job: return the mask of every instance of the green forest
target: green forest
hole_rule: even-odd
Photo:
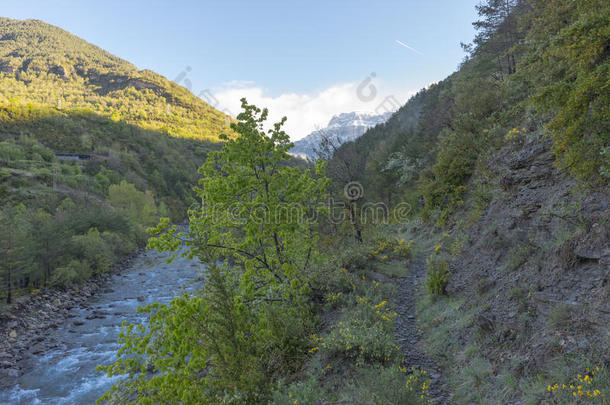
[[[183,255],[205,264],[205,285],[197,292],[140,308],[148,322],[122,325],[116,360],[97,369],[117,381],[97,403],[128,404],[446,404],[607,404],[610,399],[607,322],[608,262],[610,164],[610,3],[600,0],[486,0],[477,5],[476,38],[462,47],[467,55],[452,75],[418,92],[388,120],[313,162],[296,161],[288,152],[292,146],[282,121],[269,125],[269,111],[242,100],[241,114],[230,120],[177,85],[153,73],[141,70],[59,29],[36,21],[0,20],[0,209],[0,268],[5,302],[50,286],[74,286],[91,276],[108,272],[114,262],[144,246],[177,256]],[[365,211],[372,203],[384,207],[372,220]],[[354,197],[345,190],[355,183],[365,191]],[[82,158],[67,160],[60,153],[81,154]]]

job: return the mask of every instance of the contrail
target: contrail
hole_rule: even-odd
[[[404,43],[399,40],[396,40],[397,43],[402,46],[418,54],[423,56],[424,54],[414,48],[411,47]]]

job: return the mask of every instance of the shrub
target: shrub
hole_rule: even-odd
[[[0,182],[4,181],[7,178],[11,176],[10,172],[7,170],[3,168],[0,168]]]
[[[123,256],[128,254],[132,252],[136,249],[136,243],[130,238],[125,237],[118,233],[106,231],[101,234],[101,237],[107,245],[116,256]]]
[[[51,285],[69,286],[80,282],[91,276],[91,270],[89,264],[85,261],[75,260],[71,260],[66,266],[60,267],[55,270],[51,279]]]
[[[337,252],[337,267],[346,269],[351,272],[353,272],[357,270],[361,270],[366,268],[369,262],[367,248],[361,244],[356,244],[345,247]]]
[[[345,315],[345,319],[334,326],[331,332],[321,345],[325,349],[334,354],[339,354],[356,359],[356,364],[362,365],[368,362],[387,362],[396,358],[400,348],[395,344],[391,321],[397,314],[389,309],[385,300],[378,303],[374,302],[369,302],[366,298],[358,297],[357,305],[349,309]]]
[[[95,228],[91,228],[85,235],[77,235],[72,237],[72,243],[78,256],[90,263],[91,269],[94,273],[102,273],[108,270],[114,261],[114,256],[108,245],[101,236],[99,231]]]
[[[11,162],[9,161],[21,160],[25,159],[25,154],[22,148],[12,143],[6,142],[0,142],[0,161]]]
[[[365,366],[359,370],[352,383],[347,386],[345,397],[346,403],[358,405],[415,404],[429,403],[429,394],[430,380],[425,371],[421,370],[413,370],[409,376],[406,369],[395,365],[385,367],[377,365],[373,366]]]
[[[407,259],[411,257],[411,244],[413,241],[408,242],[404,239],[399,239],[393,236],[381,239],[378,239],[374,244],[374,248],[368,252],[369,257],[379,259],[383,261],[389,258],[400,258]]]
[[[427,273],[426,286],[430,295],[442,295],[446,294],[446,287],[448,282],[449,268],[449,264],[444,260],[431,256],[427,260]]]
[[[606,398],[610,391],[608,390],[609,386],[608,370],[606,366],[602,364],[603,365],[581,369],[580,374],[576,374],[569,376],[562,376],[560,381],[546,385],[546,396],[552,398],[553,403],[564,404],[571,404],[578,400],[586,402],[605,404],[607,399]]]
[[[40,168],[35,170],[36,177],[42,182],[47,185],[52,185],[53,174],[52,173],[48,168]]]
[[[314,404],[319,400],[324,399],[324,390],[319,385],[318,381],[314,378],[310,378],[309,380],[302,382],[298,382],[285,386],[280,386],[280,388],[273,393],[272,399],[269,403],[269,405],[303,404]]]

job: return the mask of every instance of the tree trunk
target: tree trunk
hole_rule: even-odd
[[[356,240],[359,243],[363,243],[362,234],[358,220],[355,210],[355,205],[352,201],[348,201],[348,211],[350,219],[351,224],[354,229],[354,236]]]
[[[12,302],[12,289],[11,282],[12,284],[11,276],[12,272],[12,268],[9,264],[7,276],[7,298],[6,302],[7,304],[11,304]]]

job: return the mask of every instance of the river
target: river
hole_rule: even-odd
[[[184,291],[191,291],[199,286],[203,267],[196,261],[180,257],[170,264],[164,263],[169,255],[152,251],[147,251],[138,256],[130,267],[112,277],[104,288],[83,306],[71,309],[69,318],[56,330],[50,330],[44,343],[53,348],[40,354],[33,354],[25,360],[22,368],[25,372],[19,377],[15,378],[11,388],[0,391],[0,404],[72,404],[92,404],[120,377],[110,378],[95,370],[96,366],[113,362],[116,358],[118,333],[122,322],[139,323],[146,320],[147,314],[137,313],[138,306],[154,302],[166,303]]]

